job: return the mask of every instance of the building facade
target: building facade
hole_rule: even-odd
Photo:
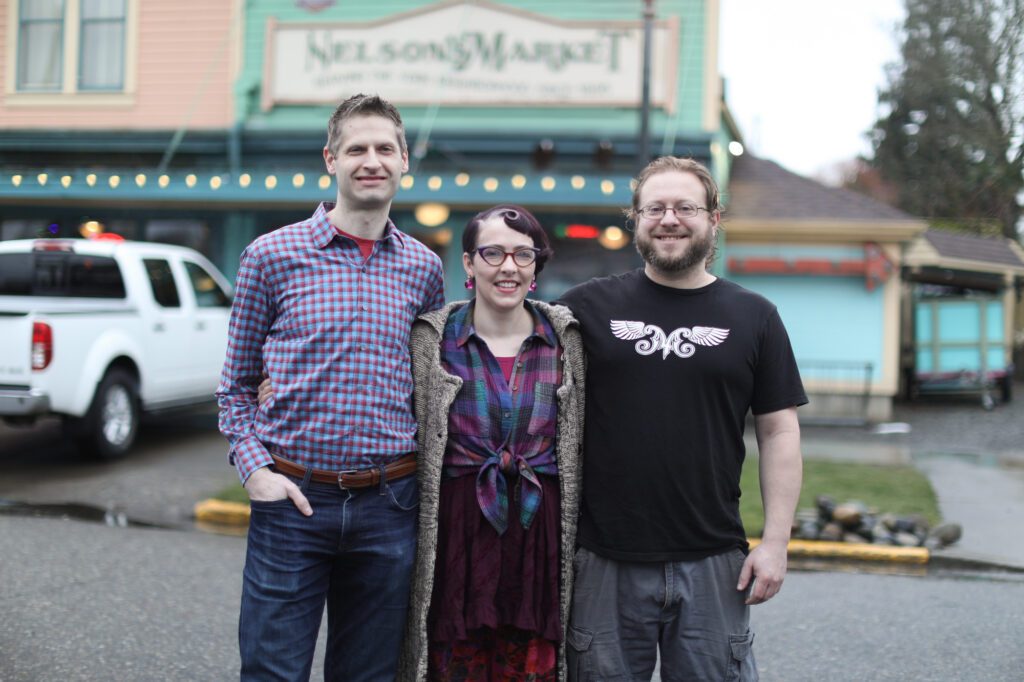
[[[5,58],[0,74],[0,239],[47,235],[75,236],[102,228],[131,238],[178,242],[195,247],[224,262],[222,226],[230,209],[188,191],[200,174],[207,177],[230,166],[231,133],[237,120],[233,90],[239,68],[241,3],[157,2],[150,0],[0,0],[0,52]]]
[[[902,367],[901,356],[901,269],[907,244],[928,227],[925,222],[852,191],[828,187],[790,172],[768,160],[745,154],[733,164],[724,225],[730,241],[725,264],[726,277],[767,296],[777,305],[786,324],[811,403],[800,410],[802,418],[852,422],[881,421],[891,417],[893,399],[899,394]]]
[[[449,296],[460,297],[461,229],[475,212],[508,201],[530,207],[552,234],[556,255],[547,269],[538,294],[548,298],[591,276],[626,270],[639,262],[621,211],[630,201],[630,180],[646,158],[672,152],[708,163],[723,184],[730,168],[729,145],[738,135],[724,106],[718,64],[718,0],[660,0],[651,28],[647,152],[639,145],[644,84],[644,2],[507,0],[380,0],[376,2],[281,0],[164,3],[153,0],[4,0],[0,35],[7,58],[0,109],[0,238],[45,234],[78,235],[88,223],[135,238],[180,241],[200,248],[231,275],[241,249],[258,234],[309,216],[318,202],[334,198],[333,180],[325,174],[321,155],[328,118],[339,100],[358,92],[378,92],[403,111],[411,162],[392,212],[397,224],[437,250],[447,266]]]

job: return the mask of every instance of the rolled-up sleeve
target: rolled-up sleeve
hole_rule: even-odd
[[[271,326],[274,314],[273,298],[261,273],[259,247],[254,243],[243,252],[236,281],[235,294],[230,317],[226,357],[217,393],[219,409],[219,428],[230,443],[229,460],[233,463],[243,484],[255,470],[271,464],[272,460],[268,450],[255,434],[254,423],[258,408],[257,392],[264,373],[263,346]]]

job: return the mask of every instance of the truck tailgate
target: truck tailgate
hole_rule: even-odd
[[[31,373],[32,318],[28,312],[0,310],[0,386],[29,386],[31,382]]]

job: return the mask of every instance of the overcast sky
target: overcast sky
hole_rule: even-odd
[[[835,2],[819,0],[722,0],[720,70],[726,81],[726,99],[749,148],[759,156],[771,159],[796,173],[811,176],[870,150],[864,134],[876,118],[877,91],[885,82],[884,64],[898,59],[898,44],[895,30],[905,15],[902,0],[859,0],[855,2]]]

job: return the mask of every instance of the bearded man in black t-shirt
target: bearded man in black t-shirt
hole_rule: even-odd
[[[765,602],[779,592],[787,567],[787,544],[802,477],[797,407],[807,402],[786,331],[774,305],[761,296],[708,273],[720,222],[719,190],[706,167],[691,160],[665,156],[651,163],[638,177],[629,218],[635,222],[635,243],[644,261],[643,268],[617,276],[595,279],[567,291],[559,302],[569,306],[580,322],[588,358],[583,487],[568,661],[573,680],[650,680],[660,650],[662,680],[756,680],[748,606]],[[747,411],[753,412],[758,445],[765,526],[761,543],[750,551],[739,513],[739,480],[745,453],[743,435]]]

